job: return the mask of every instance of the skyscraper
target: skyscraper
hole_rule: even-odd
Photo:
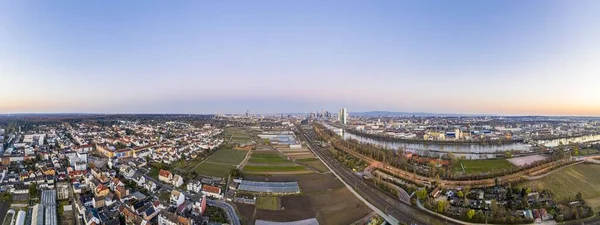
[[[341,108],[338,114],[338,120],[341,124],[346,125],[347,123],[347,118],[348,116],[346,108],[342,108],[342,110]]]

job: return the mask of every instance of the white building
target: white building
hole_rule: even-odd
[[[221,189],[218,187],[216,187],[208,185],[203,185],[201,193],[207,196],[219,199],[222,199],[223,197],[221,194]]]
[[[172,185],[176,187],[180,187],[184,182],[182,177],[178,175],[174,175],[172,180],[170,181],[172,181]]]
[[[143,186],[145,189],[152,193],[153,192],[155,191],[157,187],[155,183],[153,181],[147,180],[146,181]]]
[[[200,193],[201,191],[202,183],[199,181],[190,181],[187,185],[187,191],[195,193]]]
[[[171,204],[176,206],[177,207],[184,203],[185,199],[185,198],[184,194],[176,190],[173,190],[170,197],[170,202]]]

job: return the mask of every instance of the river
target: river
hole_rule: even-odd
[[[330,129],[345,139],[350,139],[357,140],[363,143],[369,143],[383,146],[385,148],[395,150],[400,149],[420,155],[435,157],[439,157],[450,152],[459,157],[464,157],[468,159],[486,159],[495,158],[497,154],[502,154],[506,151],[511,151],[530,152],[532,146],[524,143],[514,143],[498,145],[465,144],[451,144],[429,143],[410,143],[399,141],[383,141],[353,134],[327,124],[324,124],[326,128]],[[543,144],[549,147],[556,147],[561,140],[566,144],[570,142],[588,142],[598,140],[600,140],[600,135],[589,135],[589,136],[551,140],[546,140],[538,141],[538,143]]]

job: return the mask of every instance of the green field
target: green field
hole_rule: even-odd
[[[316,160],[318,161],[314,161],[304,162],[302,163],[305,164],[313,168],[322,173],[330,171],[328,167],[320,161]]]
[[[219,149],[205,160],[196,166],[195,167],[194,171],[199,174],[216,177],[227,177],[231,170],[236,168],[243,160],[248,152],[247,151],[230,149]]]
[[[576,193],[581,193],[583,198],[587,201],[589,205],[596,209],[600,209],[600,175],[600,165],[592,164],[579,164],[561,170],[538,180],[533,181],[529,181],[518,186],[521,187],[528,187],[534,190],[546,189],[550,191],[556,201],[566,201],[570,199],[575,199]]]
[[[173,166],[174,172],[183,173],[190,170],[203,161],[204,160],[200,157],[198,157],[196,158],[188,161],[184,160],[181,160],[174,163]]]
[[[308,170],[303,166],[299,165],[292,161],[284,158],[275,151],[262,151],[258,152],[253,152],[248,162],[243,169],[246,172],[254,174],[283,174],[306,173],[310,173],[312,170]]]
[[[280,201],[281,200],[277,197],[263,196],[259,196],[256,203],[256,207],[257,209],[276,210],[281,210]]]
[[[158,178],[158,175],[160,170],[157,168],[153,166],[149,167],[151,168],[150,172],[147,175],[154,178]]]
[[[307,162],[318,161],[318,159],[316,158],[305,158],[301,159],[296,159],[296,161],[301,162]]]
[[[475,173],[479,173],[495,171],[499,170],[514,167],[508,160],[504,159],[488,159],[486,160],[461,160],[454,165],[454,171],[458,173],[462,173],[464,168],[464,172],[468,174]]]
[[[197,166],[194,170],[196,173],[208,176],[225,178],[226,177],[230,174],[231,170],[236,168],[236,166],[230,165],[217,164],[209,162],[204,162]]]
[[[231,140],[231,142],[236,143],[244,143],[248,142],[252,140],[248,134],[246,130],[240,128],[234,127],[229,127],[231,128],[226,128],[224,132],[225,138],[225,140]]]
[[[582,156],[586,155],[599,154],[600,152],[599,150],[595,149],[582,149],[580,150],[579,151],[579,155]]]
[[[248,152],[243,150],[225,149],[219,149],[205,160],[206,161],[216,163],[226,164],[233,165],[237,165],[242,162],[245,157],[247,153]]]
[[[275,153],[253,153],[250,158],[249,163],[269,164],[287,163],[291,161],[288,160],[283,158],[279,155]]]
[[[265,172],[276,172],[283,171],[281,172],[296,171],[302,171],[306,169],[306,168],[302,166],[298,166],[294,165],[295,166],[246,166],[244,167],[244,171]]]

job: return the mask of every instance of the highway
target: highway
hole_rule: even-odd
[[[240,220],[233,206],[225,201],[223,200],[213,200],[207,198],[207,204],[209,205],[218,207],[225,210],[228,220],[232,225],[241,225]],[[137,173],[143,176],[147,179],[152,181],[162,188],[171,192],[174,188],[170,185],[165,184],[147,175],[136,170],[136,174]],[[200,201],[202,196],[203,195],[195,194],[183,190],[175,189],[183,194],[188,198],[194,201]]]
[[[429,224],[457,224],[450,221],[445,221],[412,207],[412,206],[399,200],[397,197],[383,191],[370,182],[365,182],[362,177],[358,176],[338,162],[337,159],[333,158],[328,151],[311,144],[312,139],[299,128],[298,130],[307,141],[306,142],[310,149],[326,164],[346,183],[356,192],[366,200],[384,213],[389,215],[400,222],[407,224],[418,224],[422,225]]]

